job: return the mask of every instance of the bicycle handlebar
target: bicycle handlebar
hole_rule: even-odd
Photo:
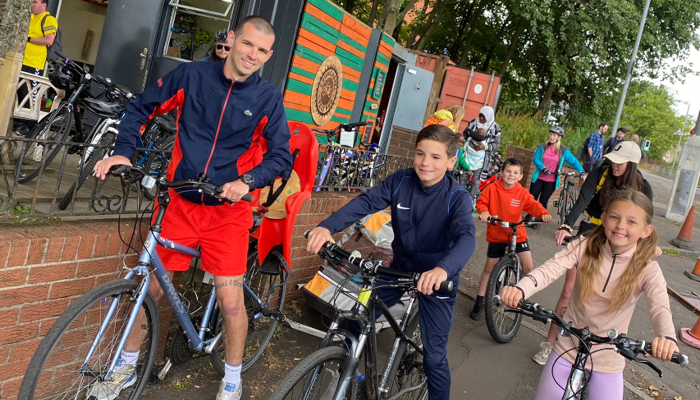
[[[526,221],[524,220],[516,223],[505,221],[501,219],[496,216],[488,217],[487,222],[493,225],[497,226],[499,225],[504,228],[510,228],[514,230],[519,226],[523,225],[527,227],[538,226],[544,222],[539,218],[535,218],[530,221]]]
[[[222,187],[211,184],[206,179],[190,180],[184,180],[176,182],[171,182],[162,177],[159,182],[162,188],[178,188],[191,187],[195,188],[202,193],[224,201],[230,204],[234,204],[235,202],[227,198],[219,195],[224,191]],[[119,165],[114,167],[110,172],[112,175],[119,176],[125,181],[132,183],[140,182],[147,175],[141,168],[125,165]],[[247,202],[251,202],[254,197],[250,194],[246,194],[240,199]]]
[[[326,134],[329,139],[330,139],[336,136],[339,131],[344,130],[352,130],[355,128],[357,128],[370,125],[370,122],[364,121],[362,122],[357,122],[345,124],[341,124],[336,127],[332,129],[325,129],[311,128],[312,131],[320,133]]]
[[[582,329],[573,327],[571,322],[567,323],[558,315],[552,311],[538,304],[522,298],[519,303],[517,309],[507,308],[506,311],[519,313],[527,316],[533,319],[544,323],[551,322],[557,325],[564,331],[575,336],[584,342],[587,346],[592,343],[597,344],[609,344],[613,345],[618,353],[627,359],[642,364],[646,364],[657,372],[661,376],[661,370],[648,360],[641,360],[635,357],[640,354],[644,355],[652,353],[651,343],[644,340],[639,340],[628,337],[614,329],[609,329],[607,337],[603,337],[593,334],[587,326]],[[670,361],[678,364],[682,367],[688,366],[688,356],[675,351]]]
[[[351,254],[332,242],[328,241],[323,246],[319,256],[329,261],[334,262],[342,263],[346,265],[355,273],[365,273],[374,276],[381,275],[396,278],[398,283],[408,283],[415,287],[422,273],[416,273],[404,272],[389,268],[383,267],[383,261],[379,260],[362,259]],[[434,293],[440,295],[446,295],[452,292],[454,285],[452,281],[443,281],[438,289]],[[310,231],[306,231],[303,237],[307,238]]]
[[[574,171],[570,172],[566,172],[565,170],[561,169],[555,172],[552,172],[553,175],[560,176],[575,177],[582,178],[587,174],[583,173],[579,173]]]

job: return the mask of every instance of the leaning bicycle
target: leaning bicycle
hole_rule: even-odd
[[[118,377],[116,373],[117,362],[130,334],[136,330],[142,330],[145,338],[139,349],[132,376],[119,395],[123,398],[137,399],[145,388],[151,374],[158,348],[160,324],[158,308],[148,289],[152,278],[158,279],[193,352],[209,355],[215,368],[223,373],[223,345],[225,333],[220,317],[214,288],[207,301],[201,319],[192,320],[155,249],[157,244],[196,258],[200,257],[199,250],[173,242],[160,235],[162,223],[172,194],[177,195],[177,190],[192,190],[227,202],[231,201],[220,196],[222,189],[202,179],[173,182],[161,179],[158,195],[159,205],[136,267],[123,269],[123,278],[102,285],[92,290],[73,303],[59,318],[41,342],[30,363],[20,389],[19,399],[70,398],[90,398],[93,392]],[[254,272],[244,277],[244,297],[249,320],[264,328],[260,335],[248,333],[245,348],[253,350],[244,355],[243,370],[249,368],[266,348],[279,321],[283,319],[283,311],[286,289],[287,273],[284,269],[263,271],[256,263],[248,268]],[[150,188],[154,180],[139,168],[121,166],[111,173],[122,178],[123,191],[141,192],[141,180]],[[134,325],[138,314],[144,316],[145,323]],[[250,201],[250,194],[243,197]]]
[[[416,285],[421,274],[403,272],[384,267],[381,260],[362,259],[355,254],[348,253],[335,244],[327,242],[318,254],[334,268],[362,275],[364,282],[357,296],[357,302],[347,311],[338,309],[320,348],[297,365],[279,385],[270,399],[332,399],[337,400],[369,397],[379,399],[427,399],[427,380],[423,367],[423,350],[419,320]],[[375,309],[379,309],[386,318],[394,333],[395,337],[382,374],[377,369]],[[408,293],[406,308],[399,323],[392,315],[385,303],[378,296],[375,289],[389,287]],[[360,327],[358,336],[340,327],[347,320],[356,320]],[[358,384],[357,369],[363,352],[365,359],[364,379]],[[344,339],[348,347],[329,346],[335,337]],[[440,286],[440,292],[449,293],[452,289],[452,282],[446,281]],[[339,287],[335,295],[342,293],[343,288]]]
[[[628,337],[624,333],[620,333],[615,329],[610,329],[606,337],[598,336],[592,333],[588,327],[580,328],[573,327],[571,323],[566,323],[562,318],[552,311],[532,302],[522,299],[518,305],[519,309],[506,308],[506,312],[512,312],[521,317],[525,315],[537,321],[545,323],[551,322],[559,326],[561,337],[572,337],[573,350],[577,353],[565,386],[561,386],[564,390],[563,400],[580,400],[586,398],[586,389],[590,380],[590,372],[585,369],[592,353],[601,350],[592,350],[596,344],[608,344],[614,346],[614,350],[627,359],[634,362],[646,365],[658,373],[660,378],[663,372],[649,360],[637,358],[637,355],[646,355],[652,353],[651,343],[643,340],[639,340]],[[688,366],[688,356],[675,352],[672,357],[671,361],[683,367]],[[579,339],[576,346],[573,338]],[[549,373],[547,370],[542,373]]]
[[[531,227],[540,225],[542,221],[537,219],[515,223],[504,221],[496,217],[488,217],[488,223],[510,230],[510,240],[503,256],[494,267],[489,277],[484,301],[485,305],[485,319],[488,330],[493,339],[499,343],[508,343],[515,337],[521,325],[522,315],[507,315],[504,306],[497,300],[505,286],[513,286],[520,280],[522,273],[522,268],[520,260],[516,253],[517,231],[519,226]]]
[[[562,169],[557,171],[555,175],[564,176],[564,180],[562,184],[559,199],[554,202],[554,206],[558,208],[557,214],[559,215],[559,225],[564,224],[566,217],[570,212],[578,197],[577,188],[577,183],[571,179],[575,177],[581,178],[585,175],[574,172],[567,172]]]

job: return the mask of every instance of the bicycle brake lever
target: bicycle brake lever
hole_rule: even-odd
[[[619,352],[621,354],[630,360],[641,364],[645,364],[647,365],[656,372],[661,379],[662,376],[662,372],[655,364],[648,360],[644,359],[640,359],[636,357],[633,353],[627,350],[623,350]]]

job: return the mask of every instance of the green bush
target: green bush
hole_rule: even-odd
[[[535,149],[539,144],[548,140],[548,133],[550,126],[556,125],[556,123],[550,124],[531,115],[523,114],[501,108],[496,115],[496,122],[501,126],[501,151],[505,153],[510,145],[531,149]],[[588,127],[576,128],[568,126],[563,126],[565,133],[563,144],[569,148],[571,152],[575,155],[589,134],[596,129]]]

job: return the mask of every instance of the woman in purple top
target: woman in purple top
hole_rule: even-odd
[[[565,162],[579,173],[583,173],[583,168],[579,162],[566,146],[560,143],[565,131],[560,127],[556,126],[552,126],[549,130],[549,140],[539,145],[534,155],[533,162],[536,168],[532,176],[532,182],[529,190],[533,197],[541,203],[546,209],[549,200],[554,191],[559,188],[560,182],[560,177],[555,174],[561,168]]]

